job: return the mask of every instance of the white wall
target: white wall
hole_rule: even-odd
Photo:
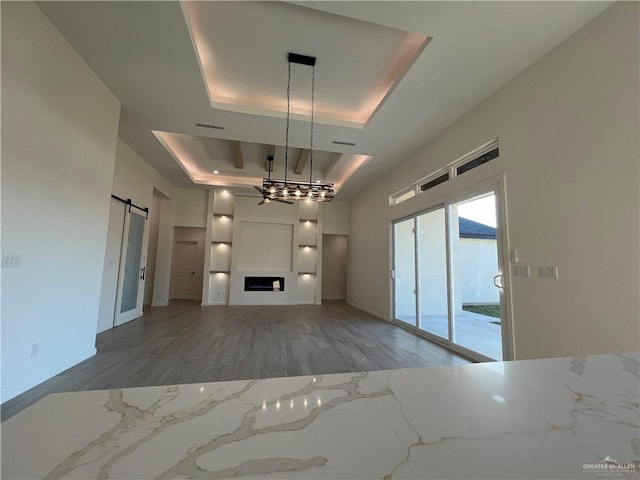
[[[23,254],[22,268],[2,269],[2,398],[3,402],[95,353],[95,340],[118,127],[119,102],[49,22],[35,4],[23,2],[2,2],[2,251]],[[31,358],[32,344],[40,345],[37,355]]]
[[[335,200],[328,203],[321,203],[323,218],[323,233],[328,234],[336,234],[349,235],[349,202]]]
[[[112,198],[110,207],[110,211],[103,267],[102,284],[100,299],[100,305],[98,315],[97,334],[113,327],[114,321],[115,305],[117,294],[117,284],[122,247],[122,241],[124,225],[125,204]]]
[[[483,102],[352,202],[350,218],[349,302],[380,316],[389,317],[389,220],[436,204],[449,192],[467,187],[486,177],[505,171],[510,246],[518,248],[522,265],[559,265],[559,280],[513,278],[512,288],[515,358],[525,358],[638,350],[639,326],[639,182],[639,93],[638,2],[616,4]],[[501,156],[493,161],[392,208],[388,206],[388,195],[498,136]]]
[[[206,227],[208,199],[208,190],[200,189],[175,189],[174,204],[175,202],[175,225],[186,227]]]

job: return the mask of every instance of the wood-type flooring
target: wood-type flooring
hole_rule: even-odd
[[[48,394],[62,392],[277,377],[380,370],[470,363],[466,359],[408,331],[342,303],[328,303],[321,306],[201,306],[192,302],[173,302],[169,307],[147,308],[141,318],[97,335],[95,356],[59,374],[2,405],[2,421],[6,420]]]

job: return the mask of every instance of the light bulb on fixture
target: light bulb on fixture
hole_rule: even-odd
[[[301,191],[298,189],[300,188],[296,189],[295,194],[296,196],[300,196],[301,195]]]
[[[288,189],[285,187],[282,191],[282,193],[283,197],[287,197],[288,195]]]

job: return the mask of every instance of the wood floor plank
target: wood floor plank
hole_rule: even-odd
[[[321,306],[220,306],[202,307],[191,302],[176,302],[167,307],[145,309],[143,317],[98,335],[96,341],[97,355],[63,372],[1,405],[2,422],[49,394],[59,392],[222,381],[366,371],[470,363],[466,359],[399,327],[375,318],[343,303],[332,302]]]

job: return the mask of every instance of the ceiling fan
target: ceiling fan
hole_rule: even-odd
[[[253,187],[261,194],[263,198],[257,205],[262,205],[270,203],[273,201],[287,204],[291,205],[295,202],[278,198],[274,195],[270,195],[270,193],[261,188],[257,186]],[[274,157],[271,155],[267,156],[267,161],[269,162],[268,167],[268,178],[270,181]]]

